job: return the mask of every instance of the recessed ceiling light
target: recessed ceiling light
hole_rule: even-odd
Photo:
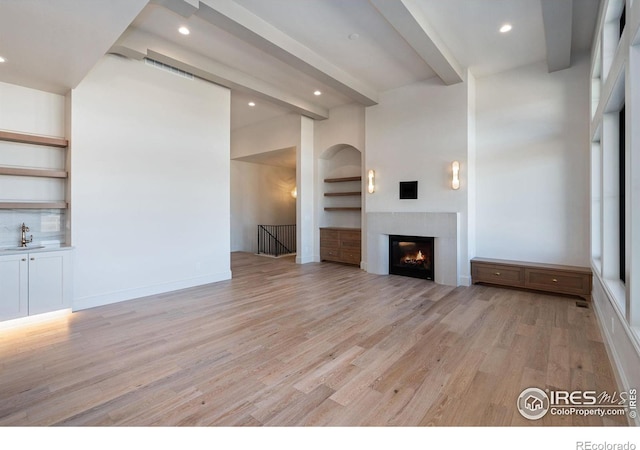
[[[252,101],[248,103],[248,106],[253,107],[256,105],[255,102]]]
[[[314,90],[314,95],[316,96],[320,96],[322,94],[321,91],[317,90],[315,92]]]
[[[499,30],[501,33],[505,33],[511,31],[512,29],[512,25],[507,23],[503,25],[502,25]]]
[[[0,63],[4,63],[6,61],[4,57],[0,56]]]
[[[348,35],[348,38],[351,40],[356,40],[360,37],[358,33],[352,33]]]
[[[187,27],[183,26],[182,26],[178,29],[179,33],[180,33],[184,35],[189,35],[190,33],[190,31]]]

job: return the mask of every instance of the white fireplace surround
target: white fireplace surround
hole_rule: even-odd
[[[454,286],[460,285],[458,272],[459,234],[459,213],[421,212],[378,212],[376,213],[367,213],[367,271],[376,274],[388,274],[389,242],[388,235],[398,235],[434,237],[435,282],[439,284]]]

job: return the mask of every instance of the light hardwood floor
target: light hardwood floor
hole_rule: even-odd
[[[452,288],[417,279],[367,274],[357,268],[330,263],[294,264],[292,258],[272,259],[236,252],[232,256],[233,280],[77,312],[69,316],[0,332],[0,425],[135,426],[452,426],[627,425],[623,417],[546,416],[539,421],[524,420],[516,410],[517,396],[526,387],[573,390],[617,391],[603,342],[592,310],[577,307],[575,299],[482,286]]]

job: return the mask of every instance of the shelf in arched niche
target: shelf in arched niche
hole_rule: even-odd
[[[350,215],[345,214],[336,215],[328,214],[321,223],[328,226],[340,226],[352,228],[360,227],[361,220],[359,212],[362,206],[362,161],[361,152],[355,147],[345,144],[337,144],[324,151],[319,161],[322,180],[323,180],[323,210],[329,212],[350,212]]]

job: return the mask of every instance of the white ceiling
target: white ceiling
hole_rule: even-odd
[[[147,3],[147,0],[114,0],[106,1],[66,0],[0,0],[0,55],[7,60],[0,65],[0,81],[55,93],[64,94],[79,83],[88,72],[109,49]]]
[[[546,60],[551,68],[565,67],[577,53],[589,50],[600,0],[218,0],[18,0],[0,0],[0,55],[7,60],[0,65],[0,81],[63,94],[76,86],[102,55],[109,51],[136,58],[150,57],[230,88],[232,92],[232,129],[291,112],[303,114],[319,119],[327,118],[329,109],[347,103],[375,104],[379,92],[438,76],[448,85],[464,78],[466,69],[479,77]],[[506,21],[514,25],[511,33],[501,34],[497,29]],[[191,29],[190,36],[180,35],[176,29],[184,24]],[[323,92],[321,96],[312,95],[316,88]],[[252,109],[247,104],[250,100],[257,103]]]
[[[540,61],[545,59],[545,43],[543,23],[540,0],[502,0],[480,1],[449,0],[445,1],[435,0],[421,0],[420,6],[429,16],[435,29],[443,38],[452,52],[463,67],[468,67],[476,77],[484,76]],[[514,26],[511,32],[504,34],[498,31],[503,23],[510,23]]]

